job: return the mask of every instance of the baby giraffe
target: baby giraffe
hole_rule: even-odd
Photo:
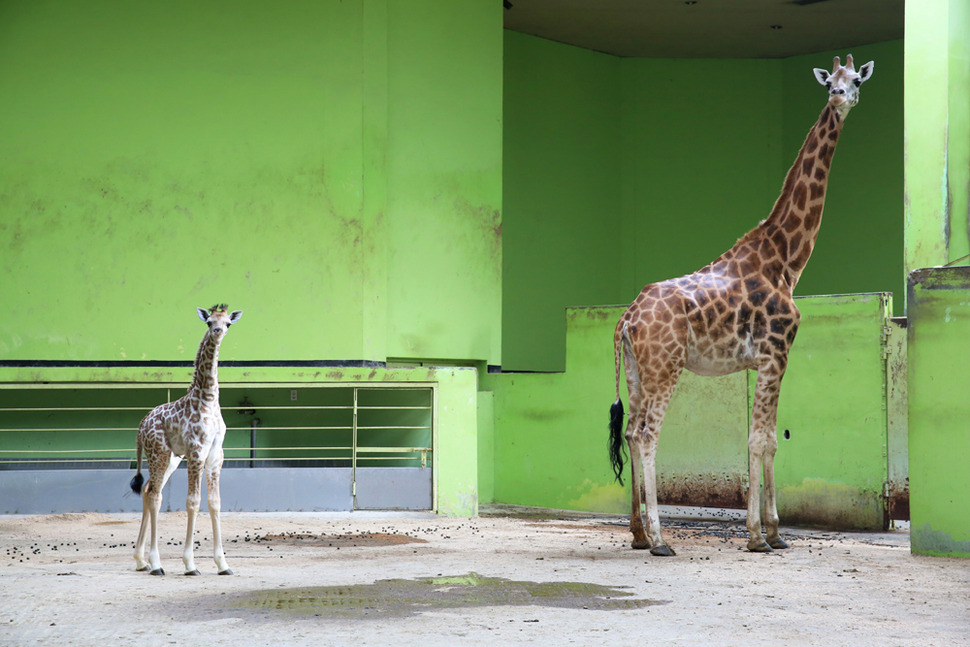
[[[156,407],[141,422],[137,437],[137,472],[130,484],[133,491],[142,495],[143,513],[134,555],[138,571],[150,570],[152,575],[165,575],[160,563],[158,544],[157,519],[161,504],[163,487],[184,456],[188,461],[187,527],[183,558],[186,575],[200,575],[194,564],[193,541],[195,521],[200,507],[202,473],[206,472],[209,513],[213,529],[214,559],[220,576],[231,574],[223,552],[221,533],[219,480],[223,459],[223,444],[226,428],[219,404],[218,361],[219,346],[229,327],[241,318],[242,311],[228,312],[226,305],[220,304],[206,310],[198,307],[198,316],[209,326],[197,352],[193,381],[186,394],[179,399]],[[147,486],[141,473],[142,452],[147,460],[149,474]],[[149,519],[151,527],[151,546],[147,562],[145,556]]]

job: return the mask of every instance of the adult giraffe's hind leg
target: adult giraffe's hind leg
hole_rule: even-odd
[[[663,541],[659,516],[657,487],[656,458],[660,431],[669,395],[655,401],[644,417],[642,425],[636,432],[637,441],[643,473],[642,481],[644,490],[643,497],[645,509],[646,534],[648,538],[651,554],[658,556],[672,556],[677,553]]]
[[[663,337],[666,331],[669,338],[686,335],[686,325],[679,327],[675,316],[670,331],[641,328],[637,329],[625,328],[622,341],[631,411],[631,415],[626,433],[631,455],[631,469],[633,473],[633,505],[631,513],[631,529],[634,533],[633,548],[649,548],[652,555],[671,556],[676,553],[663,541],[660,528],[657,494],[656,457],[659,435],[668,405],[686,361],[686,343],[664,347],[652,346],[646,340]],[[641,502],[646,510],[640,511]]]
[[[633,536],[632,549],[649,549],[651,545],[646,535],[642,509],[645,496],[641,455],[637,444],[635,431],[642,423],[643,408],[642,403],[642,392],[639,372],[629,336],[628,326],[624,325],[621,341],[624,366],[630,409],[625,430],[625,438],[629,449],[631,480],[631,504],[630,531]]]
[[[631,411],[631,416],[628,422],[626,434],[630,458],[631,482],[631,497],[632,503],[631,507],[630,528],[633,538],[631,546],[635,549],[648,549],[651,545],[645,531],[645,526],[643,516],[644,488],[643,483],[643,474],[639,448],[636,443],[633,431],[639,423],[639,416],[633,416]]]

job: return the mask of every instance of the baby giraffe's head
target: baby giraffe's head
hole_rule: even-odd
[[[210,330],[210,335],[214,337],[217,342],[222,339],[230,326],[241,318],[243,311],[237,310],[230,313],[226,304],[217,304],[209,309],[197,308],[198,315],[207,325]]]

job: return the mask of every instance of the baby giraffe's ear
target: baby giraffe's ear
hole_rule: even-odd
[[[205,309],[203,308],[197,308],[197,311],[200,318],[203,322],[207,322],[209,316],[209,312]]]
[[[235,324],[241,317],[244,311],[240,310],[236,310],[231,313],[229,319],[230,324]]]
[[[871,77],[874,67],[874,61],[869,61],[860,68],[858,72],[860,76],[859,82],[861,83],[866,81]]]
[[[820,68],[814,68],[813,71],[814,74],[819,83],[823,85],[828,85],[828,80],[830,76],[830,73],[824,69]]]

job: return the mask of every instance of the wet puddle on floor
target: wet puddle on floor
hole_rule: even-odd
[[[580,582],[529,582],[482,576],[476,573],[455,576],[411,579],[390,579],[362,585],[284,589],[252,592],[239,597],[230,603],[230,607],[309,617],[372,618],[405,617],[426,611],[489,606],[539,606],[575,609],[612,610],[637,609],[670,602],[666,601],[633,598],[633,594],[620,588]]]

